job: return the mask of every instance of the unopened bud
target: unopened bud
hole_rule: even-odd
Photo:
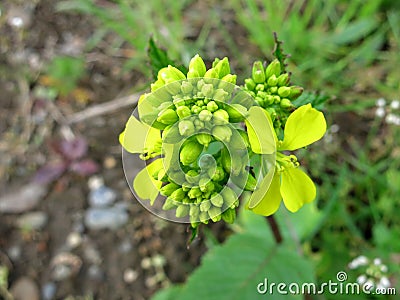
[[[215,222],[217,222],[222,219],[221,214],[221,209],[218,207],[213,206],[208,210],[208,214],[212,221]]]
[[[202,110],[199,114],[199,118],[201,121],[208,122],[212,119],[213,115],[209,110]]]
[[[285,86],[289,83],[290,77],[289,79],[289,74],[287,73],[283,73],[285,74],[281,74],[278,78],[278,86]]]
[[[224,200],[224,204],[226,207],[230,207],[236,203],[237,201],[238,203],[238,198],[236,194],[231,188],[227,187],[225,187],[222,191],[221,193]]]
[[[219,194],[216,194],[212,195],[212,196],[210,200],[213,205],[217,207],[222,207],[222,206],[224,202],[224,201],[223,197]]]
[[[270,76],[267,81],[268,86],[269,86],[273,87],[277,85],[278,81],[277,77],[274,74]]]
[[[171,198],[169,196],[165,201],[165,202],[162,208],[164,210],[169,210],[175,208],[177,203]]]
[[[283,98],[285,98],[289,96],[290,94],[290,88],[285,86],[281,86],[280,88],[279,86],[278,92],[279,96]]]
[[[206,212],[210,209],[211,205],[211,202],[209,201],[203,201],[202,203],[201,201],[200,207],[200,211],[205,212]]]
[[[196,220],[199,218],[200,210],[198,205],[196,205],[192,204],[191,206],[190,204],[189,214],[191,218],[191,219]]]
[[[177,189],[170,195],[170,199],[171,198],[175,201],[182,201],[183,199],[186,195],[186,194],[181,187]]]
[[[202,94],[206,97],[211,98],[214,92],[214,89],[212,84],[204,84],[201,89]]]
[[[174,183],[169,183],[160,189],[160,194],[164,196],[169,196],[176,190],[180,187],[180,186]]]
[[[281,108],[286,109],[292,108],[293,106],[293,105],[289,99],[285,98],[283,100],[282,98],[280,104]]]
[[[219,109],[213,113],[214,121],[215,124],[218,125],[228,124],[229,122],[229,116],[228,112],[223,109]]]
[[[236,84],[237,76],[237,75],[228,74],[226,75],[220,79],[224,81],[225,81],[231,84],[235,84],[234,85]]]
[[[250,174],[248,174],[248,176],[244,189],[250,191],[254,191],[257,187],[257,180]]]
[[[176,217],[181,218],[186,216],[187,214],[188,216],[189,210],[189,205],[185,204],[179,204],[181,205],[177,206],[176,213]]]
[[[245,79],[245,85],[247,89],[251,91],[255,89],[256,85],[256,84],[253,79],[249,78]]]
[[[216,103],[217,102],[211,101],[207,103],[207,110],[210,110],[208,111],[213,112],[217,111],[219,107],[218,106]]]
[[[202,193],[199,187],[194,187],[188,192],[188,196],[190,199],[194,199],[202,195]]]
[[[268,65],[265,71],[265,75],[268,79],[269,78],[273,75],[277,77],[280,75],[281,71],[281,65],[278,59],[275,59]]]
[[[232,132],[230,128],[226,126],[222,125],[217,125],[219,126],[215,126],[212,130],[212,135],[218,139],[223,142],[229,142],[231,138],[232,134]]]
[[[185,136],[189,136],[195,133],[194,123],[188,120],[182,120],[181,122],[180,120],[178,127],[179,127],[179,131],[180,135]]]
[[[212,97],[214,99],[221,102],[225,102],[228,98],[229,97],[229,93],[227,92],[223,89],[220,88],[216,90]]]
[[[224,179],[225,175],[225,173],[222,167],[219,166],[214,169],[210,169],[208,173],[208,174],[212,179],[213,181],[218,182]]]
[[[212,140],[213,139],[211,135],[205,133],[201,133],[201,134],[196,135],[196,138],[197,140],[200,144],[206,146],[204,147],[208,147],[209,144]]]
[[[233,123],[242,122],[248,114],[246,107],[243,106],[239,104],[230,104],[232,105],[227,105],[225,110],[226,110],[229,116],[229,121]]]
[[[193,92],[193,87],[191,83],[187,81],[183,81],[181,84],[181,89],[182,93],[187,94],[191,94],[192,90]]]
[[[185,106],[179,106],[176,110],[176,112],[179,118],[182,119],[183,119],[191,115],[191,111],[190,111],[189,107]]]
[[[216,63],[213,67],[216,71],[218,74],[218,78],[222,78],[230,73],[230,67],[229,62],[227,57],[224,57],[224,58]]]
[[[202,178],[199,182],[199,186],[201,191],[205,193],[214,191],[214,185],[212,181],[210,179],[206,178]]]
[[[197,160],[203,149],[203,145],[200,144],[195,141],[188,141],[182,148],[180,154],[180,160],[184,166],[189,165]]]
[[[158,115],[157,121],[167,125],[174,124],[177,120],[178,122],[178,116],[175,110],[171,109],[167,109],[165,110],[160,112]]]
[[[208,70],[207,70],[205,74],[204,73],[204,78],[219,78],[218,72],[213,68],[212,68]]]
[[[203,77],[206,72],[206,67],[204,62],[202,58],[197,54],[191,59],[191,60],[189,64],[189,72],[192,71],[196,71],[198,75],[198,76],[195,77]],[[190,78],[189,76],[188,74],[188,78]]]
[[[222,213],[222,218],[225,222],[229,224],[233,224],[235,220],[236,216],[236,213],[234,209],[230,208],[228,209]]]
[[[291,86],[290,89],[290,93],[289,98],[292,100],[294,100],[298,98],[303,92],[303,88],[298,86]]]
[[[254,61],[252,72],[252,77],[255,83],[264,83],[266,78],[264,70],[264,68],[261,61],[256,61],[255,63]]]

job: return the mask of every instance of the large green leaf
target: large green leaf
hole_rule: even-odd
[[[256,216],[250,213],[246,213],[246,217],[250,223],[245,224],[244,231],[233,235],[222,245],[213,247],[204,257],[201,265],[189,278],[186,284],[181,287],[175,287],[171,290],[164,291],[156,295],[153,299],[160,300],[172,299],[176,300],[197,299],[220,300],[231,299],[303,299],[304,295],[280,295],[275,289],[273,294],[258,294],[257,286],[266,279],[270,283],[296,283],[300,285],[306,282],[314,282],[313,268],[311,263],[294,250],[290,241],[277,246],[272,236],[264,218]]]

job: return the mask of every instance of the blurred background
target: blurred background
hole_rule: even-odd
[[[219,244],[245,231],[258,231],[258,219],[245,215],[233,227],[213,223],[202,231],[199,239],[187,249],[188,232],[185,225],[170,223],[154,217],[134,199],[125,180],[118,137],[134,107],[138,95],[147,90],[151,81],[151,70],[147,60],[147,46],[151,35],[175,62],[187,63],[198,52],[210,65],[214,58],[228,56],[239,83],[250,76],[252,63],[257,59],[271,60],[274,45],[273,32],[277,32],[286,53],[291,55],[288,61],[293,83],[304,87],[312,97],[328,100],[320,105],[328,121],[328,132],[322,141],[297,154],[318,186],[318,198],[294,217],[281,209],[276,218],[284,231],[284,238],[294,241],[296,250],[307,263],[314,280],[319,283],[334,279],[338,271],[345,270],[350,277],[361,282],[366,278],[378,283],[385,277],[399,294],[400,238],[400,71],[400,2],[387,0],[283,0],[182,1],[88,0],[2,0],[0,7],[0,299],[149,299],[157,292],[185,281],[200,264],[202,256],[211,257],[224,247]],[[353,296],[326,295],[308,299],[348,299]],[[396,296],[376,296],[376,299],[397,299]],[[290,272],[290,267],[283,264],[281,272]],[[163,291],[157,299],[168,299]]]

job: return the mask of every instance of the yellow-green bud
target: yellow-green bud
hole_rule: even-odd
[[[216,65],[213,67],[216,71],[218,75],[218,78],[222,78],[230,73],[230,67],[229,62],[227,57],[224,57],[222,60],[218,61]]]
[[[208,122],[212,119],[213,115],[210,111],[206,110],[202,110],[199,114],[199,118],[201,121]]]
[[[290,94],[290,88],[285,86],[281,86],[280,88],[279,86],[278,92],[279,96],[283,98],[285,98],[289,96]]]
[[[290,93],[289,98],[293,100],[298,98],[303,92],[303,88],[298,86],[291,86],[290,89]]]
[[[251,91],[255,89],[256,85],[256,84],[253,79],[249,78],[245,79],[245,85],[247,89]]]
[[[161,87],[165,85],[165,82],[161,79],[156,80],[154,83],[151,84],[151,91],[153,92],[160,88]]]
[[[222,218],[225,222],[229,224],[233,224],[235,220],[236,216],[236,213],[234,209],[230,208],[228,209],[222,213]]]
[[[193,87],[191,83],[187,81],[183,81],[181,85],[181,89],[182,93],[187,94],[191,94],[192,90],[193,92]]]
[[[268,95],[264,98],[265,102],[264,100],[265,105],[270,105],[274,103],[274,99],[272,95]]]
[[[219,107],[218,106],[216,103],[217,102],[211,101],[207,103],[207,110],[210,110],[208,111],[213,112],[217,111]]]
[[[178,127],[179,127],[179,131],[180,135],[185,136],[189,136],[195,133],[195,128],[193,122],[188,120],[182,120],[181,122],[180,120]]]
[[[171,109],[167,109],[165,110],[160,112],[158,115],[157,121],[167,125],[174,124],[177,120],[178,122],[178,116],[175,110]]]
[[[192,188],[192,184],[188,182],[183,182],[182,185],[182,190],[185,192],[187,192]]]
[[[244,189],[250,191],[254,191],[257,187],[257,180],[250,174],[248,174],[248,176]]]
[[[274,74],[270,76],[267,81],[268,86],[269,86],[273,87],[277,85],[278,81],[278,79]]]
[[[274,87],[270,87],[269,90],[270,93],[273,94],[277,93],[278,89],[278,87],[276,86],[272,86]]]
[[[186,79],[186,77],[181,71],[174,67],[170,65],[168,67],[160,69],[158,75],[158,79],[163,79],[166,84],[169,83],[180,80]]]
[[[196,130],[198,130],[202,129],[206,126],[205,125],[204,121],[198,120],[200,119],[196,119],[194,120],[194,124],[196,128]]]
[[[200,144],[206,146],[204,147],[208,147],[209,144],[212,140],[212,136],[208,134],[204,133],[202,133],[197,135],[196,134],[196,138],[197,140]]]
[[[232,132],[230,128],[226,126],[222,125],[217,125],[219,126],[214,126],[214,128],[212,130],[212,135],[218,139],[223,142],[229,142],[231,138],[232,134]]]
[[[180,218],[182,217],[186,217],[184,216],[188,215],[189,211],[189,205],[185,204],[180,204],[182,205],[177,206],[176,213],[176,217]]]
[[[224,201],[223,197],[219,194],[214,193],[216,194],[212,195],[212,196],[210,200],[213,205],[217,207],[222,207],[222,206],[224,202]]]
[[[223,76],[221,80],[225,81],[232,84],[236,84],[237,76],[237,75],[228,74],[224,76],[224,78]]]
[[[191,60],[189,64],[189,72],[192,71],[196,71],[198,76],[195,77],[202,77],[206,72],[206,67],[204,62],[202,58],[197,54],[191,59]],[[190,77],[189,77],[189,73],[187,78],[192,78]]]
[[[173,192],[172,193],[170,196],[170,198],[171,198],[175,201],[182,201],[183,199],[186,195],[186,194],[183,190],[182,188],[179,188],[177,189]]]
[[[214,123],[217,125],[221,125],[228,124],[229,122],[229,116],[228,112],[222,109],[220,109],[216,111],[213,113],[214,120]]]
[[[214,189],[214,185],[212,181],[210,179],[206,178],[202,178],[199,182],[199,186],[201,191],[205,193],[210,192],[212,192]]]
[[[273,96],[274,102],[275,104],[279,104],[281,100],[281,99],[278,95],[274,95],[276,96]]]
[[[169,196],[165,201],[165,202],[162,208],[164,210],[169,210],[175,208],[177,203],[171,198]]]
[[[199,215],[199,219],[202,223],[207,224],[208,224],[209,218],[208,212],[206,211],[202,212]]]
[[[229,96],[228,92],[227,92],[223,89],[217,89],[213,95],[212,98],[218,101],[222,102],[226,101]]]
[[[213,96],[214,90],[213,85],[211,84],[204,84],[201,89],[202,94],[206,97],[211,98]]]
[[[195,114],[199,114],[200,113],[202,109],[198,106],[197,105],[193,105],[191,109],[191,112]]]
[[[281,108],[286,109],[292,108],[293,106],[293,105],[289,99],[285,98],[283,100],[282,98],[280,104]]]
[[[271,118],[272,121],[274,121],[277,115],[277,114],[274,108],[269,107],[265,109],[269,114]]]
[[[191,219],[197,220],[199,216],[200,212],[199,206],[197,205],[192,204],[191,206],[190,204],[189,216],[190,214]]]
[[[222,167],[219,166],[214,169],[210,169],[208,172],[208,174],[212,179],[214,181],[218,182],[224,179],[225,175],[225,173]]]
[[[255,83],[264,83],[266,78],[263,65],[261,61],[256,61],[255,63],[254,61],[252,72],[252,77]]]
[[[198,172],[194,170],[189,170],[185,175],[185,177],[186,181],[192,184],[193,184],[197,183],[199,179],[198,176]]]
[[[227,112],[229,116],[229,121],[233,123],[240,122],[244,121],[248,113],[247,114],[247,109],[243,106],[239,104],[230,104],[232,105],[227,105],[225,109]]]
[[[225,171],[229,174],[231,171],[232,162],[231,161],[231,157],[227,149],[225,147],[221,152],[221,159],[222,165]]]
[[[188,196],[190,199],[194,199],[202,195],[202,193],[199,187],[194,187],[188,192]]]
[[[164,196],[169,196],[176,190],[180,187],[180,186],[174,183],[170,183],[164,186],[160,189],[160,194]]]
[[[224,200],[224,204],[226,207],[230,207],[233,205],[238,202],[238,198],[235,192],[230,188],[229,187],[225,187],[222,191],[221,194]]]
[[[289,79],[289,74],[287,73],[283,73],[285,74],[281,74],[278,78],[278,86],[285,86],[289,83],[290,77]]]
[[[209,215],[213,222],[217,222],[222,219],[221,214],[221,209],[218,207],[212,206],[208,211],[208,215]]]
[[[208,70],[207,70],[205,74],[204,73],[204,78],[219,78],[218,72],[213,68],[212,68]]]
[[[211,202],[209,201],[204,201],[200,203],[200,211],[205,212],[206,212],[210,209],[211,205]]]
[[[280,75],[281,71],[281,65],[279,61],[280,60],[274,59],[267,67],[265,71],[265,75],[268,79],[269,78],[273,75],[274,75],[277,77]]]
[[[180,154],[180,160],[184,166],[189,165],[196,161],[203,150],[203,145],[200,144],[195,141],[188,141],[182,148]]]
[[[191,111],[190,111],[189,107],[185,106],[179,106],[176,110],[178,116],[182,119],[187,117],[191,115]]]

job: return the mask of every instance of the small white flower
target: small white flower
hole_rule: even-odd
[[[330,127],[330,131],[333,133],[337,133],[338,132],[340,128],[339,125],[335,124],[334,124]]]
[[[374,288],[375,284],[371,279],[368,279],[364,284],[363,286],[368,287],[371,289]]]
[[[384,107],[386,104],[386,100],[383,98],[379,98],[378,100],[377,98],[376,105],[378,107]]]
[[[385,119],[386,123],[389,124],[400,125],[400,117],[394,114],[391,114],[391,113],[387,115]]]
[[[363,275],[358,276],[356,280],[359,285],[364,285],[362,284],[366,283],[367,279],[367,276],[363,274]]]
[[[400,107],[400,101],[398,100],[393,100],[390,105],[391,108],[394,109],[399,109]]]
[[[377,266],[382,264],[382,260],[379,258],[375,258],[373,261],[374,265],[378,265]]]
[[[388,267],[387,266],[382,264],[380,267],[381,272],[387,273],[386,272],[388,271]]]
[[[379,284],[378,285],[384,288],[388,288],[392,285],[391,284],[388,278],[386,277],[382,277],[380,280]]]
[[[382,107],[378,107],[375,112],[376,117],[383,118],[385,114],[385,109]]]

